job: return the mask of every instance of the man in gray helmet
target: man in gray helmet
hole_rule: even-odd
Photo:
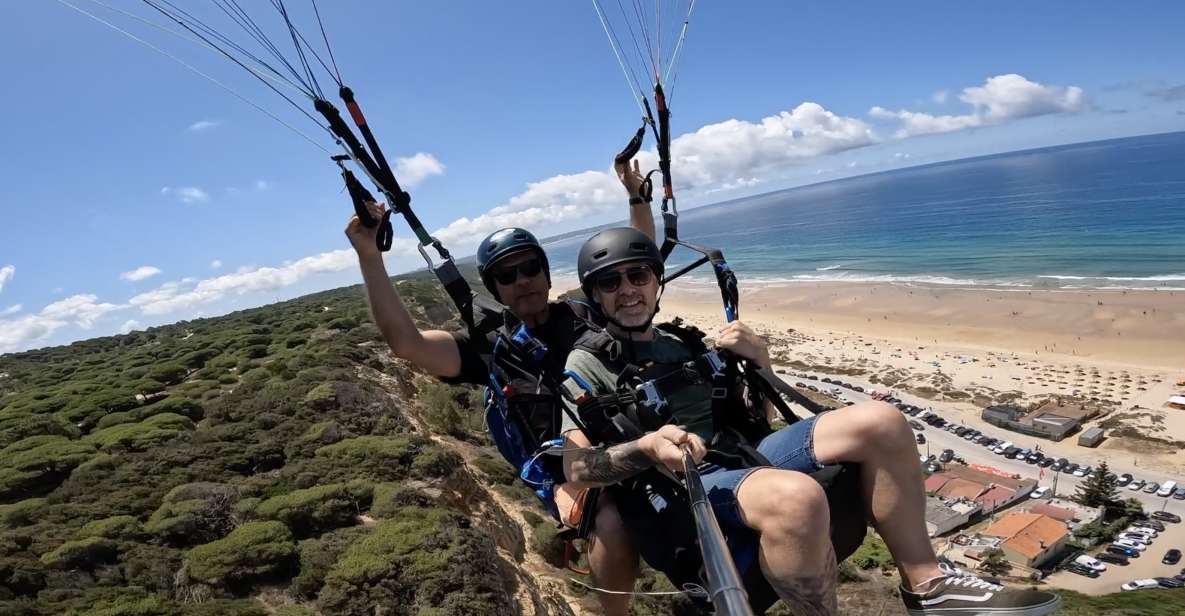
[[[558,382],[567,356],[584,323],[571,303],[548,301],[551,284],[548,257],[535,236],[521,228],[504,228],[489,235],[480,243],[476,257],[478,271],[487,290],[549,348],[542,367]],[[391,283],[375,241],[375,228],[364,227],[355,215],[345,231],[357,253],[374,321],[395,356],[409,361],[446,383],[489,385],[490,370],[482,356],[482,344],[471,339],[468,331],[419,330]],[[555,488],[555,504],[565,525],[580,526],[581,516],[593,515],[588,555],[589,564],[598,585],[612,592],[597,594],[604,613],[609,616],[628,616],[630,597],[638,571],[638,556],[629,541],[611,498],[598,498],[594,512],[583,511],[585,492],[563,483]],[[630,223],[653,238],[655,226],[649,203],[641,194],[642,175],[626,161],[615,165],[617,174],[630,197]],[[381,220],[385,207],[374,203],[368,205],[372,216]],[[558,426],[551,426],[547,438],[558,437]],[[558,409],[558,396],[552,403]]]
[[[654,327],[664,263],[652,238],[629,227],[602,231],[582,245],[577,264],[581,287],[608,322],[604,332],[588,331],[567,358],[566,400],[583,425],[564,414],[564,472],[570,483],[582,487],[619,485],[614,497],[634,535],[634,545],[650,558],[649,535],[636,533],[636,515],[663,517],[672,505],[670,493],[663,494],[664,478],[650,471],[658,466],[681,471],[684,447],[700,462],[702,481],[743,576],[755,565],[781,599],[805,614],[836,614],[836,561],[829,529],[831,513],[825,491],[811,475],[832,464],[859,464],[860,491],[867,516],[887,543],[902,576],[901,595],[910,614],[1041,616],[1057,609],[1061,598],[1048,592],[1009,589],[938,564],[924,525],[924,493],[912,432],[896,407],[879,402],[857,404],[798,421],[780,430],[745,431],[741,414],[763,414],[771,424],[774,408],[753,409],[734,391],[718,391],[716,375],[676,330]],[[766,342],[742,322],[733,321],[715,339],[716,346],[765,369],[771,366]],[[752,542],[757,543],[757,558],[736,558]]]

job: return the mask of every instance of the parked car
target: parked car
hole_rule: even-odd
[[[954,459],[955,455],[952,449],[944,449],[939,456],[938,460],[943,463],[947,463]]]
[[[1140,479],[1136,479],[1131,482],[1127,487],[1130,491],[1138,491],[1142,489],[1146,484],[1144,480]]]
[[[1050,466],[1051,470],[1055,471],[1062,471],[1069,463],[1066,458],[1059,458]]]
[[[1130,558],[1136,558],[1140,556],[1140,551],[1133,548],[1115,544],[1110,544],[1103,550],[1106,552],[1123,556]]]
[[[1061,470],[1065,473],[1072,474],[1079,469],[1079,465],[1075,463],[1070,463]]]
[[[1046,486],[1039,486],[1032,491],[1028,496],[1033,499],[1038,499],[1043,498],[1048,495],[1050,491],[1050,487]]]
[[[916,420],[911,420],[907,423],[913,430],[918,431],[923,431],[925,428],[921,423]]]
[[[1182,554],[1180,550],[1175,548],[1167,551],[1162,560],[1162,564],[1173,565],[1178,564],[1181,560]]]
[[[1181,518],[1179,515],[1165,511],[1154,511],[1148,515],[1149,517],[1155,520],[1172,523],[1181,523]]]
[[[1063,570],[1090,578],[1096,578],[1100,576],[1100,572],[1080,564],[1072,563],[1064,566]]]
[[[1094,558],[1085,554],[1077,556],[1073,562],[1099,572],[1106,570],[1106,565]]]
[[[1092,467],[1088,466],[1083,466],[1075,470],[1072,474],[1077,477],[1084,477],[1088,475],[1093,471]]]
[[[926,437],[921,433],[917,433],[915,436],[916,443],[920,445],[921,444],[925,444],[926,442]]]
[[[1148,546],[1144,543],[1139,541],[1126,538],[1117,538],[1112,543],[1112,545],[1133,549],[1139,552],[1142,552],[1146,550]]]
[[[932,474],[939,472],[942,468],[940,464],[934,461],[930,461],[925,467],[925,472]]]
[[[1128,565],[1130,561],[1127,556],[1105,551],[1098,554],[1096,558],[1102,562],[1124,566]]]
[[[1056,462],[1052,458],[1046,457],[1039,461],[1036,465],[1042,468],[1047,468],[1053,465]]]
[[[1156,493],[1160,489],[1160,485],[1156,482],[1152,481],[1147,484],[1142,491],[1148,494],[1152,494]]]
[[[1150,546],[1154,539],[1147,535],[1136,533],[1121,532],[1116,535],[1116,542],[1122,541],[1129,542],[1145,547]]]
[[[1125,583],[1121,587],[1121,591],[1133,591],[1143,589],[1157,588],[1161,585],[1154,579],[1140,579]]]
[[[1129,484],[1133,479],[1132,475],[1125,473],[1120,475],[1119,475],[1116,481],[1116,485],[1119,487],[1123,487]]]
[[[862,393],[866,390],[861,386],[855,386],[853,389],[858,392]]]
[[[1165,528],[1164,524],[1158,521],[1148,519],[1150,520],[1138,520],[1131,523],[1132,527],[1138,527],[1149,528],[1158,532],[1164,532]]]
[[[1133,533],[1145,535],[1151,538],[1156,538],[1159,533],[1155,529],[1133,525],[1130,525],[1121,532],[1128,533]]]
[[[1170,480],[1161,485],[1155,494],[1159,497],[1170,497],[1176,490],[1177,485],[1175,481]]]
[[[1161,587],[1166,588],[1180,588],[1185,587],[1185,582],[1171,577],[1157,577],[1156,580]]]
[[[1176,500],[1181,500],[1185,501],[1185,485],[1177,488],[1172,497]]]

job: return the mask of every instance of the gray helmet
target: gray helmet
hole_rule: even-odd
[[[592,237],[583,244],[579,252],[577,263],[579,280],[586,298],[592,301],[592,286],[598,274],[623,263],[632,262],[643,262],[649,265],[660,280],[664,273],[663,261],[658,246],[647,235],[632,227],[605,229]]]
[[[505,228],[494,232],[488,236],[480,243],[476,255],[477,270],[485,286],[494,297],[500,301],[494,281],[490,272],[490,267],[498,260],[510,254],[526,250],[533,250],[537,253],[542,263],[544,273],[550,287],[550,276],[549,265],[546,254],[535,236],[524,229],[518,228]]]

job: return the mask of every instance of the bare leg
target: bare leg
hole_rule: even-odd
[[[912,432],[899,411],[891,405],[879,402],[867,402],[824,413],[818,418],[814,433],[813,444],[817,459],[822,463],[852,462],[861,464],[862,492],[869,517],[891,552],[907,589],[914,589],[916,585],[942,575],[925,526],[925,498],[920,466],[917,461],[915,440]]]
[[[593,530],[589,537],[588,559],[591,572],[597,586],[611,591],[626,592],[632,591],[639,572],[638,555],[631,542],[616,506],[609,495],[603,492],[598,499]],[[607,616],[629,616],[632,596],[627,594],[597,593],[603,614]],[[555,499],[565,523],[574,526],[576,521],[568,518],[579,492],[563,484],[555,491]],[[586,511],[583,515],[595,515]]]
[[[753,472],[741,485],[737,493],[738,505],[746,524],[760,533],[760,565],[765,576],[781,599],[799,614],[810,616],[829,616],[837,613],[836,594],[836,564],[829,533],[829,512],[825,494],[815,480],[801,473],[765,468]]]

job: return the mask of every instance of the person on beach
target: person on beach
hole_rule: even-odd
[[[477,268],[487,290],[548,347],[543,369],[560,374],[583,316],[575,314],[572,304],[547,300],[551,284],[547,255],[531,232],[517,228],[507,228],[493,232],[482,241],[477,252]],[[468,331],[419,330],[391,282],[375,240],[376,228],[366,228],[355,215],[344,230],[357,254],[373,318],[394,356],[411,362],[445,383],[487,385],[491,379],[479,345],[470,340]],[[598,598],[606,616],[628,616],[630,595],[638,572],[638,554],[629,542],[616,509],[609,497],[598,498],[589,538],[588,562],[597,584],[623,594],[599,593]],[[630,222],[640,232],[653,239],[655,226],[649,203],[640,193],[643,177],[627,162],[615,164],[615,169],[630,198]],[[578,526],[583,493],[568,484],[559,484],[555,491],[555,503],[565,525]],[[368,207],[373,218],[381,220],[386,206],[371,202]]]
[[[977,614],[1041,616],[1059,607],[1061,597],[1050,593],[1006,588],[939,564],[928,537],[924,521],[924,491],[913,434],[898,409],[884,402],[867,402],[829,411],[787,426],[750,444],[773,465],[732,469],[713,464],[701,468],[702,478],[718,519],[736,555],[733,539],[757,536],[760,573],[784,602],[806,614],[836,614],[836,563],[829,533],[830,515],[826,493],[810,474],[838,463],[858,463],[865,514],[887,544],[901,575],[903,601],[910,614]],[[581,413],[581,405],[618,393],[623,376],[640,365],[658,381],[678,372],[698,357],[681,337],[653,326],[664,263],[653,240],[632,228],[616,228],[600,232],[583,244],[578,257],[578,278],[587,298],[600,310],[608,324],[595,345],[582,339],[567,357],[565,404],[588,424],[582,427],[564,414],[564,471],[569,482],[581,487],[618,485],[629,494],[639,492],[647,514],[661,515],[668,502],[654,496],[657,482],[636,479],[657,466],[681,471],[682,447],[687,446],[697,461],[704,459],[708,444],[728,443],[726,422],[713,406],[713,383],[691,380],[665,398],[669,415],[662,426],[634,439],[601,448],[590,444],[607,439],[591,437],[595,413]],[[762,367],[771,367],[767,343],[743,322],[733,321],[717,334],[716,345]],[[622,358],[629,358],[628,372],[616,373]],[[639,523],[626,515],[627,527]],[[623,495],[618,503],[635,502]]]

